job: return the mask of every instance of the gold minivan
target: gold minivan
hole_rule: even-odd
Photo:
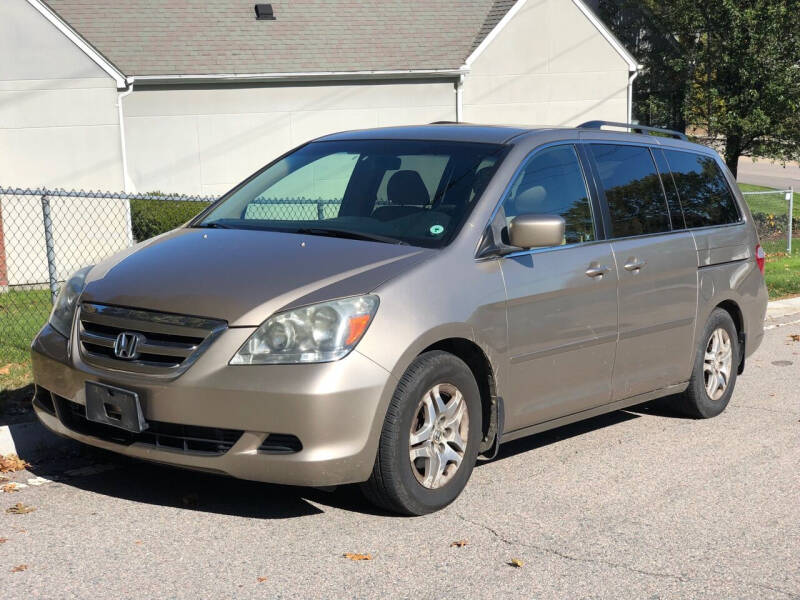
[[[533,129],[447,124],[354,131],[322,137],[289,152],[244,181],[186,225],[75,273],[63,286],[49,321],[32,343],[37,415],[50,430],[85,443],[146,460],[253,480],[310,487],[360,483],[369,499],[387,509],[408,514],[427,514],[451,503],[465,486],[478,456],[493,458],[502,442],[668,395],[677,409],[697,418],[710,418],[725,410],[746,360],[761,343],[767,298],[763,275],[764,259],[750,213],[720,156],[673,133],[626,125],[633,133],[608,130],[616,124],[593,122],[574,129]]]

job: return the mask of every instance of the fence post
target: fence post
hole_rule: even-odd
[[[793,221],[793,209],[794,191],[792,186],[787,193],[788,207],[788,228],[787,230],[788,234],[787,243],[787,252],[791,257],[792,251]]]
[[[324,220],[324,209],[323,202],[320,198],[318,201],[317,199],[317,214],[318,220]]]
[[[57,274],[56,270],[54,244],[52,229],[52,224],[49,199],[47,195],[43,194],[41,198],[47,258],[49,281],[49,287],[51,295],[51,300],[54,304],[58,291]]]

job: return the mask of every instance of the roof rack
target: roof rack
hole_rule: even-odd
[[[678,131],[653,127],[644,126],[637,124],[614,122],[599,120],[585,122],[577,127],[581,129],[595,129],[599,130],[606,126],[628,129],[633,133],[642,134],[656,134],[681,140],[688,141],[688,137],[685,134]]]

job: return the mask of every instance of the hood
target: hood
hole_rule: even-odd
[[[232,326],[257,326],[277,310],[314,302],[367,293],[433,254],[433,250],[376,242],[262,231],[207,229],[179,229],[143,243],[105,260],[90,271],[82,297],[84,301],[213,318],[224,319]]]

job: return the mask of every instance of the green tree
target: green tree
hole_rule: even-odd
[[[645,67],[636,82],[634,94],[634,115],[645,124],[698,131],[711,144],[721,143],[725,161],[735,175],[740,156],[758,156],[784,160],[800,159],[800,0],[671,0],[667,2],[652,0],[601,0],[600,14]]]

